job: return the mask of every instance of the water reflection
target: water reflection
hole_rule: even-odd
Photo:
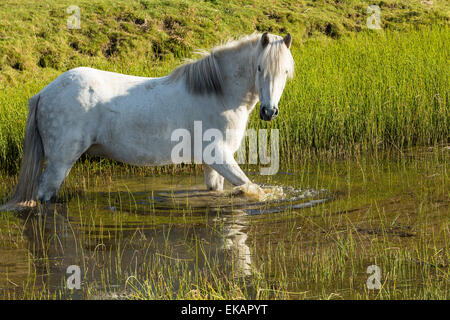
[[[252,203],[242,198],[231,197],[220,193],[206,191],[195,188],[160,189],[150,192],[129,192],[125,194],[118,192],[92,192],[79,199],[74,199],[66,204],[54,204],[34,210],[20,213],[29,256],[22,257],[22,263],[32,262],[28,270],[15,268],[15,282],[29,285],[30,274],[35,276],[32,285],[35,290],[49,294],[60,292],[62,298],[83,298],[84,291],[71,291],[66,288],[67,267],[71,265],[81,266],[83,288],[86,284],[100,292],[126,292],[127,278],[148,279],[149,270],[161,267],[161,263],[177,264],[187,273],[196,271],[200,268],[208,272],[212,261],[224,267],[222,271],[230,277],[244,277],[252,274],[252,253],[248,243],[248,229],[253,215],[278,212],[291,208],[302,208],[325,202],[328,198],[317,199],[321,192],[312,190],[290,190],[288,199],[266,203]],[[97,298],[107,298],[112,296],[100,293]],[[0,296],[7,291],[0,290]]]
[[[246,242],[248,237],[247,233],[248,227],[248,220],[244,211],[240,210],[236,210],[234,214],[230,216],[225,216],[217,219],[221,219],[223,223],[223,239],[220,246],[220,249],[228,251],[231,255],[234,266],[234,276],[246,276],[251,275],[252,266],[250,249]]]

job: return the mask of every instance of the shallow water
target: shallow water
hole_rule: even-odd
[[[448,282],[447,242],[443,238],[448,229],[448,167],[446,154],[419,156],[416,152],[413,157],[405,156],[395,160],[311,163],[292,168],[275,176],[265,177],[249,173],[249,177],[266,188],[277,186],[283,189],[285,198],[271,201],[255,201],[232,192],[230,186],[224,193],[205,191],[202,175],[182,175],[89,177],[87,182],[75,172],[65,187],[68,195],[63,202],[20,214],[2,213],[0,224],[0,298],[30,297],[75,298],[128,298],[132,297],[169,298],[184,297],[199,286],[199,277],[229,282],[251,279],[246,292],[248,297],[291,298],[327,298],[331,293],[343,297],[353,297],[357,294],[368,294],[364,287],[366,277],[364,267],[380,259],[371,254],[372,242],[381,238],[386,244],[381,251],[394,246],[413,251],[423,232],[442,232],[434,238],[436,252],[445,253],[440,262]],[[81,290],[67,290],[67,268],[70,264],[81,267]],[[413,292],[409,283],[415,283],[418,291],[422,290],[424,280],[414,274],[414,278],[397,279]],[[260,296],[264,290],[283,292],[281,296]],[[339,279],[328,279],[328,273],[346,274]],[[255,288],[256,277],[263,278],[264,282]],[[344,247],[347,255],[340,260]],[[426,223],[421,220],[425,215]]]

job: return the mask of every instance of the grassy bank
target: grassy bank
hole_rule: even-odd
[[[81,10],[81,30],[68,30],[66,26],[67,14],[65,10],[71,1],[42,2],[29,0],[16,5],[13,1],[2,1],[0,8],[0,168],[14,174],[17,170],[20,158],[27,108],[27,100],[65,70],[81,65],[143,76],[162,76],[179,64],[182,57],[191,56],[194,48],[209,47],[233,36],[265,30],[280,34],[290,31],[294,37],[293,53],[296,61],[296,78],[288,85],[280,103],[281,109],[279,118],[271,123],[262,123],[254,112],[250,127],[256,128],[261,126],[280,129],[281,151],[285,161],[297,159],[299,155],[325,152],[334,156],[363,151],[374,151],[448,142],[449,130],[449,53],[448,4],[444,1],[434,1],[433,5],[425,5],[418,1],[378,1],[382,15],[382,30],[374,31],[366,29],[367,3],[363,1],[339,2],[330,3],[323,1],[273,1],[270,5],[260,1],[232,1],[230,5],[217,1],[169,1],[161,3],[150,1],[97,1],[93,4],[87,1],[77,2]]]
[[[84,64],[97,65],[116,63],[119,58],[127,63],[139,61],[139,65],[152,64],[156,61],[176,59],[190,54],[197,47],[210,47],[219,41],[256,31],[278,33],[291,32],[298,43],[302,40],[323,36],[336,39],[349,34],[367,30],[368,4],[380,6],[381,22],[380,27],[384,30],[408,30],[412,27],[428,26],[434,23],[448,23],[450,16],[450,6],[446,0],[434,0],[432,5],[423,4],[420,0],[398,1],[391,0],[371,1],[278,0],[265,1],[261,0],[202,1],[182,0],[161,1],[141,0],[137,1],[119,0],[74,1],[68,0],[43,1],[35,0],[15,1],[3,0],[0,4],[0,80],[14,83],[20,73],[39,72],[38,79],[49,69],[63,70]],[[80,7],[80,29],[69,30],[66,25],[69,14],[66,10],[71,4]]]

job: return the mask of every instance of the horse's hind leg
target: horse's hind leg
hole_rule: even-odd
[[[68,174],[71,168],[71,166],[56,162],[47,162],[46,167],[39,181],[38,194],[38,198],[40,202],[45,202],[54,201],[54,200],[61,185],[65,178]]]
[[[75,144],[67,144],[67,148],[63,148],[59,152],[52,154],[46,155],[46,166],[44,171],[40,178],[38,190],[38,201],[45,202],[53,201],[55,199],[59,189],[64,180],[69,173],[73,165],[87,148],[76,148],[76,150],[72,149]]]
[[[205,164],[203,165],[204,169],[205,179],[206,185],[208,190],[221,191],[223,190],[224,178],[216,171],[207,165]]]

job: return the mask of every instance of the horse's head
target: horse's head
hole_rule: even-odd
[[[294,69],[294,61],[290,51],[290,47],[293,39],[289,33],[283,38],[279,36],[269,35],[266,31],[261,37],[259,41],[259,54],[256,65],[256,75],[255,84],[259,94],[260,106],[260,118],[266,121],[270,121],[276,117],[279,113],[278,104],[285,86],[288,77],[292,77]]]

